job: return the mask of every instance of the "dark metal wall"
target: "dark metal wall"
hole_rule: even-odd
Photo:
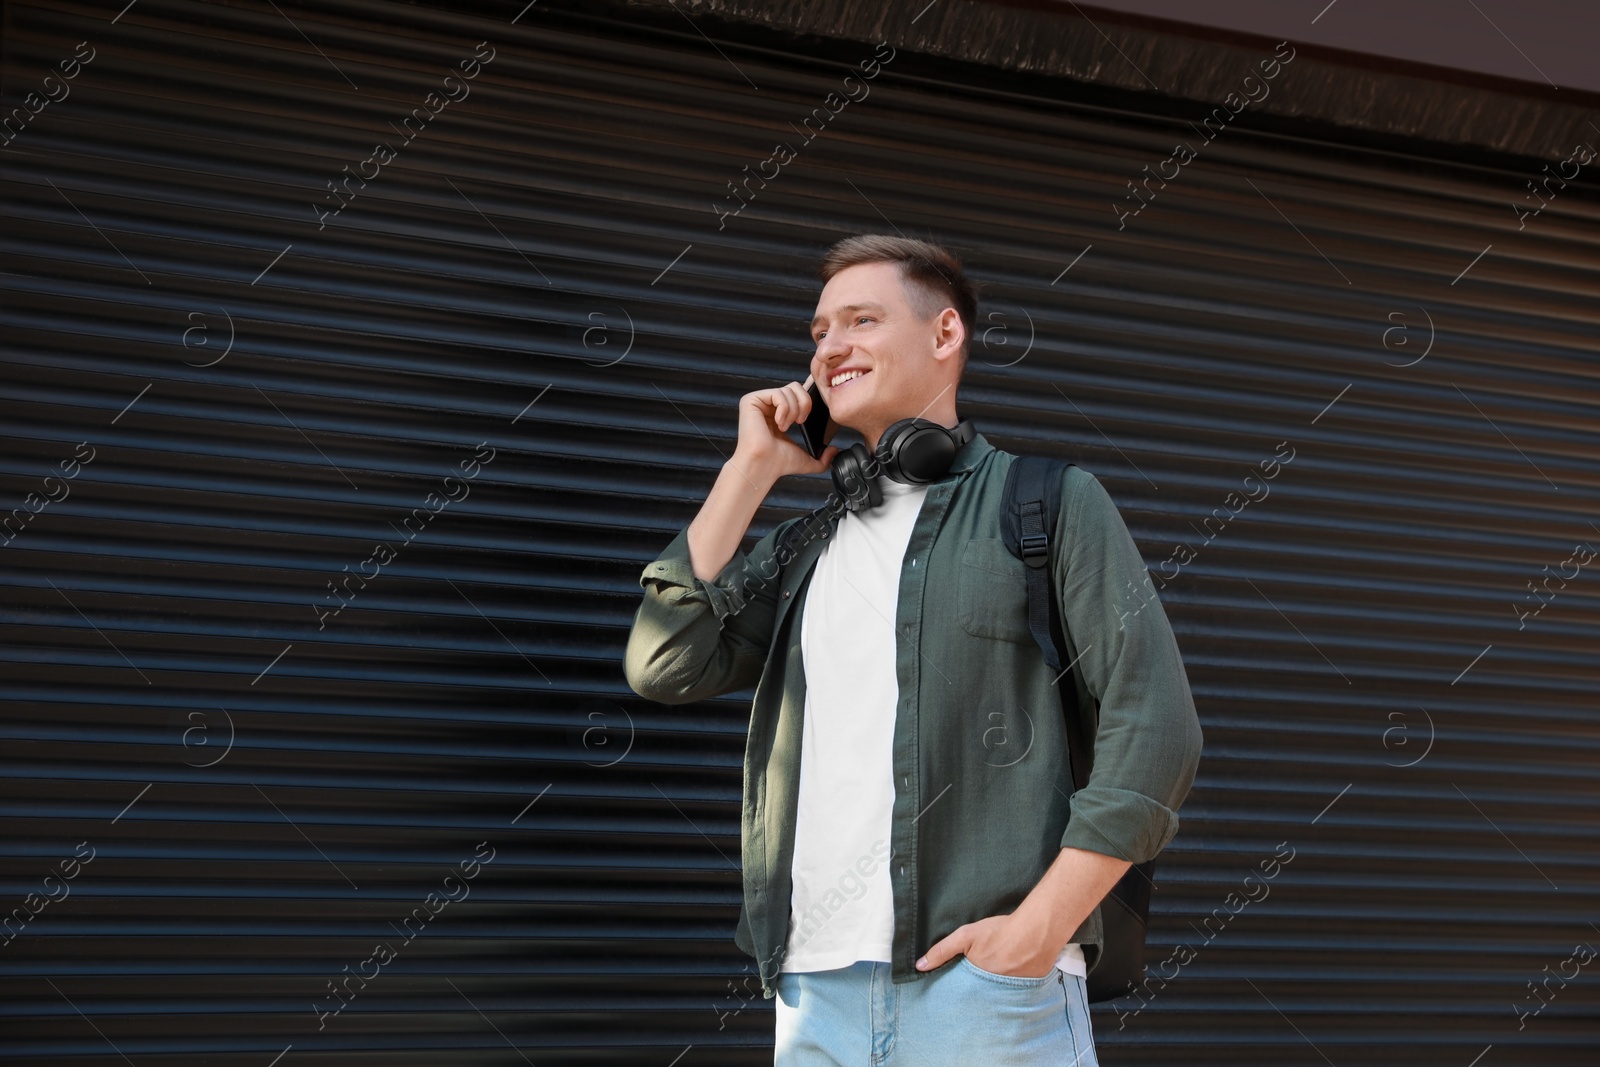
[[[1207,142],[1187,123],[1081,97],[1071,84],[1021,81],[885,50],[865,97],[828,101],[873,48],[762,37],[657,7],[617,16],[514,3],[485,16],[371,1],[308,6],[144,0],[134,5],[6,3],[2,101],[29,114],[5,129],[2,582],[4,946],[0,946],[0,1060],[22,1064],[769,1063],[772,1019],[735,947],[739,769],[749,695],[666,709],[629,693],[619,663],[641,568],[692,516],[733,441],[737,396],[802,374],[816,254],[847,232],[896,229],[949,243],[987,287],[962,407],[999,446],[1071,456],[1103,478],[1143,548],[1186,657],[1208,744],[1180,835],[1160,861],[1146,996],[1095,1010],[1105,1064],[1589,1064],[1600,1036],[1599,979],[1579,948],[1599,945],[1597,576],[1579,548],[1598,545],[1600,207],[1589,168],[1518,225],[1526,186],[1571,153],[1472,165],[1252,128],[1248,107]],[[737,215],[726,184],[760,168],[780,140],[797,151]],[[821,499],[820,484],[781,485],[755,533]],[[1118,229],[1144,167],[1170,175]],[[821,106],[826,130],[807,143],[796,127]],[[1182,138],[1198,158],[1161,166]]]

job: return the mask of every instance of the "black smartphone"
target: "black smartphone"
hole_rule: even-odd
[[[802,445],[812,458],[819,458],[826,446],[825,437],[831,418],[829,410],[822,398],[819,385],[813,380],[807,390],[812,400],[809,416],[800,424],[802,439]]]

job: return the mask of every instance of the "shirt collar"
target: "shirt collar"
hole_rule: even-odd
[[[970,472],[990,454],[996,450],[984,437],[981,433],[975,432],[973,438],[957,451],[950,469],[951,474]]]

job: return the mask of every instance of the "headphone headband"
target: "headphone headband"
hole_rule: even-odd
[[[892,424],[883,434],[875,451],[871,454],[860,441],[838,454],[832,462],[831,473],[836,490],[844,500],[848,510],[859,511],[879,506],[883,500],[880,475],[902,484],[925,485],[940,479],[950,470],[959,449],[974,439],[976,432],[973,423],[958,414],[958,425],[950,429],[930,420],[919,418],[904,419]]]

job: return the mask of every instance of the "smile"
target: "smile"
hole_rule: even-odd
[[[830,381],[830,389],[835,389],[868,373],[869,371],[858,369],[843,372],[833,377]]]

